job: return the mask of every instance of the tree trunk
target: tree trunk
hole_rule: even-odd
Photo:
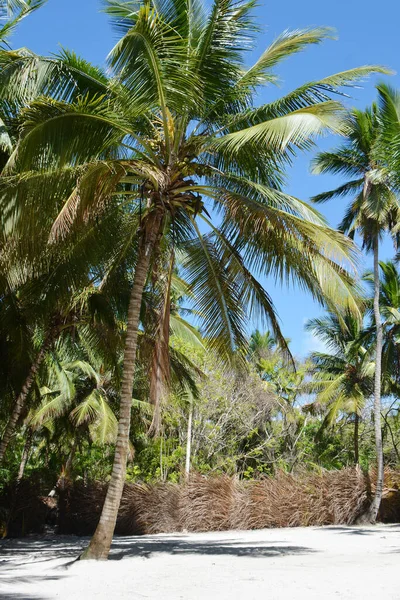
[[[156,239],[161,225],[162,216],[161,211],[157,210],[150,214],[145,224],[139,247],[138,256],[129,306],[124,356],[118,431],[112,472],[99,523],[87,549],[82,555],[81,559],[107,560],[110,549],[125,481],[127,457],[129,449],[129,438],[131,415],[133,382],[135,371],[137,340],[142,296]]]
[[[359,463],[359,417],[358,413],[355,413],[354,430],[354,461],[357,466]]]
[[[189,478],[191,461],[191,448],[192,430],[193,408],[193,402],[191,402],[189,411],[188,420],[187,433],[186,452],[185,475],[186,480]]]
[[[171,295],[171,289],[173,272],[175,261],[175,255],[172,251],[169,265],[167,282],[160,314],[160,319],[156,336],[152,365],[151,370],[149,400],[154,407],[153,419],[148,431],[148,436],[155,437],[159,436],[161,427],[161,403],[163,395],[170,385],[170,362],[169,349],[170,327]]]
[[[23,477],[25,469],[29,456],[32,443],[33,436],[33,432],[30,428],[26,438],[26,439],[22,454],[21,460],[17,477],[17,481],[21,481]]]
[[[25,406],[26,400],[30,391],[35,378],[48,350],[54,339],[54,331],[52,330],[48,335],[40,350],[31,366],[29,373],[15,402],[14,407],[3,434],[0,444],[0,463],[4,460],[4,456],[12,435]]]
[[[380,312],[380,289],[379,266],[379,243],[377,235],[374,246],[374,314],[376,326],[376,354],[375,369],[374,392],[374,419],[377,465],[377,472],[376,489],[374,497],[368,512],[368,520],[373,524],[376,520],[381,502],[382,496],[384,472],[383,459],[382,430],[381,432],[381,368],[382,356],[383,334]]]

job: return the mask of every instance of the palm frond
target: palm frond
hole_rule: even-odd
[[[262,54],[255,64],[247,70],[239,80],[238,86],[245,87],[254,87],[274,80],[270,70],[282,61],[287,59],[290,56],[303,50],[310,45],[318,44],[328,38],[332,38],[334,33],[332,29],[328,28],[308,28],[299,30],[287,30],[280,34]]]
[[[343,108],[338,102],[328,101],[314,106],[303,108],[283,116],[244,129],[223,135],[210,142],[211,149],[231,153],[237,152],[243,145],[250,145],[254,148],[266,145],[277,152],[283,152],[290,145],[297,147],[303,147],[311,138],[327,131],[339,134],[345,134],[347,130]]]

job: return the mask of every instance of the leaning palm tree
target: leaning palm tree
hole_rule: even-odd
[[[348,119],[348,136],[344,144],[332,151],[319,153],[313,163],[313,173],[327,173],[344,175],[350,179],[334,190],[320,194],[312,199],[316,202],[324,202],[337,197],[353,196],[352,200],[339,227],[352,238],[357,233],[361,236],[362,246],[365,250],[373,252],[374,299],[373,303],[376,332],[376,345],[374,399],[375,434],[377,459],[377,482],[375,495],[368,512],[368,519],[373,523],[376,519],[382,497],[383,479],[383,456],[381,422],[381,392],[383,331],[380,312],[379,243],[384,232],[390,232],[397,247],[398,240],[398,230],[400,222],[400,208],[396,182],[390,170],[389,155],[384,135],[384,113],[374,103],[371,108],[362,111],[354,109]]]
[[[286,57],[331,35],[325,28],[286,32],[265,50],[253,67],[245,68],[244,52],[250,48],[255,29],[252,1],[215,0],[209,10],[198,0],[191,2],[142,3],[110,1],[108,7],[122,36],[109,55],[110,79],[101,71],[66,51],[59,59],[44,59],[31,55],[4,62],[0,78],[3,97],[18,99],[21,107],[21,138],[4,171],[1,206],[6,215],[11,215],[22,239],[34,245],[65,243],[76,227],[83,227],[124,205],[133,217],[128,236],[117,240],[118,250],[137,249],[128,313],[118,434],[113,470],[99,525],[84,558],[107,558],[125,478],[141,299],[149,275],[153,272],[160,245],[185,254],[181,270],[193,293],[195,310],[202,314],[204,335],[227,361],[234,354],[246,354],[246,316],[266,315],[275,338],[285,347],[271,298],[253,274],[277,276],[281,280],[301,282],[321,302],[358,311],[352,279],[344,267],[352,264],[355,250],[346,238],[328,228],[319,214],[303,202],[282,192],[285,168],[297,151],[309,148],[316,136],[325,131],[344,133],[342,105],[329,97],[337,86],[348,85],[377,68],[367,67],[355,69],[307,84],[275,102],[254,108],[256,87],[274,81],[273,68]],[[33,242],[27,217],[34,210],[38,232]],[[40,225],[41,214],[55,218],[51,230]],[[221,213],[217,222],[208,210],[213,207]],[[34,209],[40,202],[42,213]]]
[[[306,325],[306,330],[310,331],[327,346],[327,352],[314,352],[310,355],[312,379],[304,384],[304,392],[316,394],[315,400],[303,408],[308,411],[322,413],[324,417],[320,431],[327,427],[332,427],[341,415],[348,415],[354,420],[354,463],[359,464],[359,422],[361,414],[367,400],[373,394],[373,378],[375,365],[371,358],[371,352],[362,344],[363,331],[359,320],[350,315],[340,318],[335,314],[330,314],[326,317],[311,319]]]

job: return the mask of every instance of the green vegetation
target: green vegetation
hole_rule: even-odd
[[[107,558],[125,481],[184,481],[192,470],[202,474],[225,473],[246,479],[300,468],[339,468],[359,462],[365,469],[378,463],[376,493],[366,518],[375,522],[382,494],[383,464],[398,465],[399,422],[398,405],[399,361],[400,281],[395,262],[379,265],[379,240],[388,230],[397,244],[399,226],[398,193],[400,178],[400,96],[385,85],[378,86],[379,103],[363,112],[343,108],[340,92],[373,72],[388,74],[384,67],[364,66],[308,83],[269,104],[256,105],[258,87],[276,81],[275,68],[281,61],[333,35],[327,28],[287,31],[270,44],[253,66],[246,66],[246,52],[253,47],[256,30],[253,1],[216,0],[208,10],[202,2],[133,3],[109,0],[106,5],[120,35],[104,72],[70,51],[44,58],[26,50],[0,49],[1,180],[0,297],[0,429],[0,467],[4,484],[34,474],[51,490],[62,479],[110,482],[97,529],[83,558]],[[285,192],[285,172],[298,153],[312,148],[320,134],[329,132],[343,136],[344,146],[314,159],[314,171],[351,176],[350,182],[313,200],[322,202],[337,196],[354,196],[339,231],[330,228],[315,208]],[[328,317],[310,322],[307,328],[324,341],[327,350],[299,360],[290,353],[290,342],[283,337],[273,301],[260,282],[271,275],[279,282],[300,285],[327,309]],[[360,232],[364,249],[374,251],[373,291],[373,299],[358,277],[359,252],[351,237]],[[3,41],[17,21],[43,2],[10,2],[8,23],[0,32]],[[257,319],[262,330],[249,334]]]

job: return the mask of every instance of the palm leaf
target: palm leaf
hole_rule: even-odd
[[[343,118],[344,114],[343,108],[339,103],[330,101],[298,110],[284,116],[237,131],[223,135],[214,140],[210,143],[211,149],[233,153],[241,149],[243,145],[248,144],[254,147],[266,145],[277,152],[282,152],[290,145],[301,147],[313,137],[319,135],[327,130],[343,135],[348,130]]]

